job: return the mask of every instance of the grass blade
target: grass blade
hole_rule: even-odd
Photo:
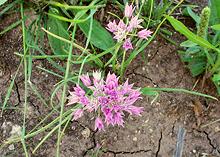
[[[144,87],[146,88],[142,88],[141,90],[143,94],[147,91],[148,93],[149,89],[151,91],[156,91],[171,92],[180,92],[190,94],[204,97],[216,100],[218,100],[218,99],[212,96],[205,94],[193,91],[185,90],[187,89],[175,88],[156,88]]]
[[[22,20],[20,20],[12,24],[6,28],[1,32],[0,31],[0,35],[2,35],[14,28],[17,27],[20,23],[21,25]]]
[[[198,36],[192,32],[181,22],[175,19],[171,16],[165,16],[167,19],[171,24],[174,28],[174,29],[185,36],[190,40],[205,48],[216,50],[216,47],[214,46],[206,40],[201,37]]]

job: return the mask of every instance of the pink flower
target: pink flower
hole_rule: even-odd
[[[104,125],[101,119],[102,118],[97,117],[99,118],[96,118],[95,123],[95,130],[97,130],[98,128],[98,131],[103,130],[104,130]]]
[[[120,20],[117,26],[117,31],[114,32],[114,39],[117,39],[117,41],[123,40],[126,36],[126,32],[127,28],[126,24],[121,20]]]
[[[93,92],[94,90],[93,95],[96,96],[98,94],[96,90],[94,89],[102,89],[104,85],[102,84],[104,84],[104,80],[102,79],[101,72],[100,71],[97,71],[93,72],[93,83],[94,85],[89,87]]]
[[[143,107],[138,107],[133,105],[137,100],[141,98],[139,89],[133,89],[133,84],[128,84],[128,79],[124,84],[120,85],[119,82],[119,78],[114,74],[108,73],[108,74],[105,80],[101,77],[101,72],[93,72],[93,79],[91,79],[91,86],[89,86],[91,93],[87,95],[83,89],[78,85],[73,89],[75,90],[70,92],[69,100],[68,104],[72,104],[77,103],[82,104],[83,109],[79,109],[73,113],[73,119],[77,119],[83,115],[83,111],[86,111],[90,113],[94,111],[94,112],[98,112],[99,116],[95,121],[95,129],[101,131],[99,130],[104,130],[104,123],[108,126],[109,125],[115,125],[124,126],[124,112],[128,112],[132,115],[136,115],[140,116],[143,111]],[[103,122],[102,119],[106,120]]]
[[[83,109],[77,109],[73,114],[73,120],[76,120],[83,116]]]
[[[89,99],[85,96],[83,96],[79,98],[79,103],[85,106],[87,106],[89,103]]]
[[[85,91],[78,85],[77,84],[75,88],[74,86],[74,90],[73,92],[69,92],[70,94],[69,98],[67,99],[69,99],[69,103],[66,105],[76,104],[74,103],[79,103],[83,105],[87,105],[89,103],[88,99],[85,95]]]
[[[118,79],[115,74],[112,74],[108,73],[106,80],[106,86],[109,90],[114,89],[118,87],[118,81],[119,77]]]
[[[116,112],[114,116],[114,124],[116,124],[120,126],[124,126],[123,123],[124,125],[124,121],[122,117],[122,113],[118,112]]]
[[[118,31],[114,33],[114,37],[112,37],[118,41],[118,42],[122,40],[126,37],[126,30],[120,30],[122,31]]]
[[[124,16],[130,18],[131,17],[133,13],[135,8],[132,7],[132,5],[128,5],[128,2],[125,7],[124,14]]]
[[[123,46],[123,47],[126,51],[130,49],[134,49],[133,48],[130,38],[129,38],[125,40]]]
[[[131,114],[132,115],[136,115],[141,116],[141,112],[142,113],[144,108],[142,107],[138,107],[131,105],[128,106],[127,107],[126,105],[125,110]]]
[[[126,97],[126,99],[124,101],[125,104],[130,105],[131,105],[139,99],[141,98],[140,95],[140,94],[139,90],[135,90],[135,91],[130,92],[128,97]]]
[[[101,72],[99,71],[93,71],[93,77],[94,79],[93,80],[97,82],[100,82],[101,78]]]
[[[145,29],[144,29],[140,31],[139,31],[137,35],[138,35],[139,38],[143,39],[147,39],[149,36],[150,38],[152,33],[154,33],[149,30]]]
[[[144,21],[142,19],[138,19],[138,15],[137,14],[134,18],[133,16],[131,20],[130,20],[128,28],[127,28],[130,33],[134,28],[144,28],[139,24]]]
[[[125,83],[124,82],[123,87],[121,91],[122,94],[129,94],[132,90],[133,84],[128,84],[128,78]]]
[[[129,37],[130,36],[132,35],[137,36],[142,39],[148,39],[148,37],[150,37],[152,33],[150,30],[144,29],[136,33],[138,28],[144,28],[141,26],[141,22],[143,22],[143,19],[139,19],[138,16],[138,15],[133,16],[133,14],[135,9],[136,8],[132,6],[132,4],[130,5],[127,3],[124,10],[124,17],[126,17],[126,25],[123,20],[118,21],[118,25],[115,21],[111,22],[111,20],[107,26],[107,29],[114,34],[113,38],[120,42],[124,41],[123,46],[123,47],[126,51],[130,49],[133,49],[132,43]],[[136,34],[133,34],[134,33]]]
[[[80,78],[84,85],[88,87],[89,86],[91,86],[91,81],[89,77],[88,73],[85,75],[81,75],[81,77]]]
[[[74,86],[74,94],[79,97],[82,96],[86,95],[85,94],[85,91],[78,85],[77,84],[75,88]]]
[[[127,26],[126,25],[122,20],[120,20],[117,27],[117,30],[125,30]]]
[[[69,97],[69,101],[67,105],[71,105],[77,103],[79,101],[79,97],[78,96],[73,93],[75,92],[70,92],[69,90],[70,96]]]
[[[91,98],[89,104],[85,106],[85,110],[86,110],[91,113],[93,111],[97,111],[98,107],[99,107],[99,103],[97,99],[93,98]]]
[[[105,116],[105,121],[108,127],[110,124],[112,125],[116,125],[114,123],[113,115],[114,114],[110,113],[106,115]]]
[[[110,21],[107,26],[106,29],[110,31],[110,32],[114,32],[117,31],[117,25],[115,21],[115,20],[112,22]]]

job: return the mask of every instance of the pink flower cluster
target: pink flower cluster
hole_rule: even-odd
[[[146,29],[142,29],[143,27],[139,24],[144,21],[142,19],[138,19],[138,15],[134,16],[133,15],[134,9],[136,8],[131,5],[126,4],[124,12],[124,18],[125,16],[128,20],[127,24],[125,24],[123,20],[119,20],[118,25],[115,20],[112,22],[110,21],[107,26],[106,28],[111,32],[114,34],[114,40],[115,38],[118,42],[120,41],[124,41],[123,46],[123,47],[126,51],[133,48],[130,37],[128,37],[133,31],[140,28],[141,30],[136,34],[133,35],[137,36],[142,39],[148,39],[148,37],[150,37],[152,33],[150,30]]]
[[[128,84],[128,80],[123,84],[119,86],[118,79],[115,74],[108,74],[106,80],[102,79],[101,72],[93,72],[93,79],[90,79],[88,74],[80,76],[81,81],[86,87],[92,91],[92,95],[86,95],[86,93],[78,84],[74,89],[74,91],[70,91],[69,102],[67,105],[71,105],[77,103],[81,104],[82,108],[76,110],[73,114],[73,119],[76,120],[81,117],[82,117],[85,111],[91,112],[95,112],[96,116],[95,123],[95,130],[104,130],[104,125],[116,125],[123,126],[124,122],[123,118],[124,116],[124,112],[127,112],[132,115],[136,115],[140,116],[143,111],[143,107],[138,107],[133,105],[137,100],[141,98],[139,89],[132,89],[133,84]]]

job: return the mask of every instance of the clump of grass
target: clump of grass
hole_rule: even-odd
[[[218,42],[219,42],[220,29],[219,28],[219,21],[217,20],[213,23],[214,19],[219,19],[218,15],[220,14],[220,9],[215,7],[215,1],[212,2],[214,3],[210,3],[210,6],[203,9],[200,16],[196,15],[192,10],[188,8],[188,11],[195,21],[197,25],[197,34],[192,32],[183,24],[179,21],[171,17],[167,17],[170,22],[175,29],[184,35],[189,39],[179,45],[185,48],[185,51],[179,51],[182,61],[186,63],[191,72],[193,76],[198,76],[204,74],[203,81],[203,86],[206,79],[211,79],[215,85],[217,89],[218,94],[220,94],[220,75],[219,71],[220,67],[220,51]]]

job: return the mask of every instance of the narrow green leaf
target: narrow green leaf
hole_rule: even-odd
[[[198,76],[198,75],[203,73],[205,71],[206,65],[206,60],[205,60],[202,58],[197,58],[199,59],[195,60],[188,65],[189,68],[193,76],[193,77]]]
[[[183,42],[179,45],[182,47],[193,47],[197,45],[197,44],[189,40],[187,40]]]
[[[0,6],[7,2],[7,0],[0,0]]]
[[[83,6],[77,6],[79,5],[76,6],[64,4],[58,2],[52,1],[48,1],[47,3],[51,5],[52,5],[63,8],[67,10],[73,9],[74,10],[83,10],[92,9],[96,9],[101,7],[105,7],[104,3],[103,5],[97,5]]]
[[[171,16],[167,16],[166,14],[167,21],[168,20],[174,28],[175,30],[179,32],[185,36],[190,40],[205,48],[212,49],[216,50],[215,46],[214,46],[211,44],[206,40],[198,36],[192,32],[181,22],[175,19]]]
[[[184,89],[180,88],[157,88],[145,87],[141,89],[142,92],[152,90],[152,91],[156,91],[160,92],[158,91],[167,92],[179,92],[189,94],[200,96],[216,100],[218,100],[218,99],[210,95],[205,94],[194,91]]]
[[[217,24],[210,27],[215,30],[220,30],[220,24]]]
[[[220,73],[218,74],[214,74],[212,80],[215,82],[220,81]]]
[[[5,8],[0,11],[0,16],[1,16],[9,10],[17,4],[15,3],[17,3],[21,0],[16,0],[11,3],[6,5],[8,6],[5,7]],[[0,0],[0,1],[1,1],[2,0]]]
[[[68,28],[68,23],[64,21],[61,21],[51,16],[48,16],[47,27],[50,32],[57,35],[61,37],[69,40],[69,34],[67,30]],[[69,46],[69,44],[54,37],[48,34],[49,43],[52,49],[54,54],[58,55],[62,55],[66,54],[65,51],[66,50],[68,50]],[[54,8],[50,8],[49,12],[50,14],[54,14],[59,15],[59,14]]]
[[[160,94],[158,92],[148,88],[142,88],[141,90],[142,94],[149,96],[156,96]]]
[[[219,95],[220,93],[220,73],[216,74],[214,74],[212,78],[212,80],[214,83],[217,89]]]
[[[220,4],[219,6],[220,2],[219,0],[209,0],[209,6],[211,10],[210,22],[210,26],[211,25],[219,24],[220,22]]]
[[[187,11],[188,13],[197,24],[201,23],[200,22],[200,17],[194,13],[190,7],[188,5],[187,7]]]
[[[22,20],[20,20],[12,24],[6,28],[1,32],[0,31],[0,35],[2,35],[7,32],[18,26],[20,23],[21,25]]]

